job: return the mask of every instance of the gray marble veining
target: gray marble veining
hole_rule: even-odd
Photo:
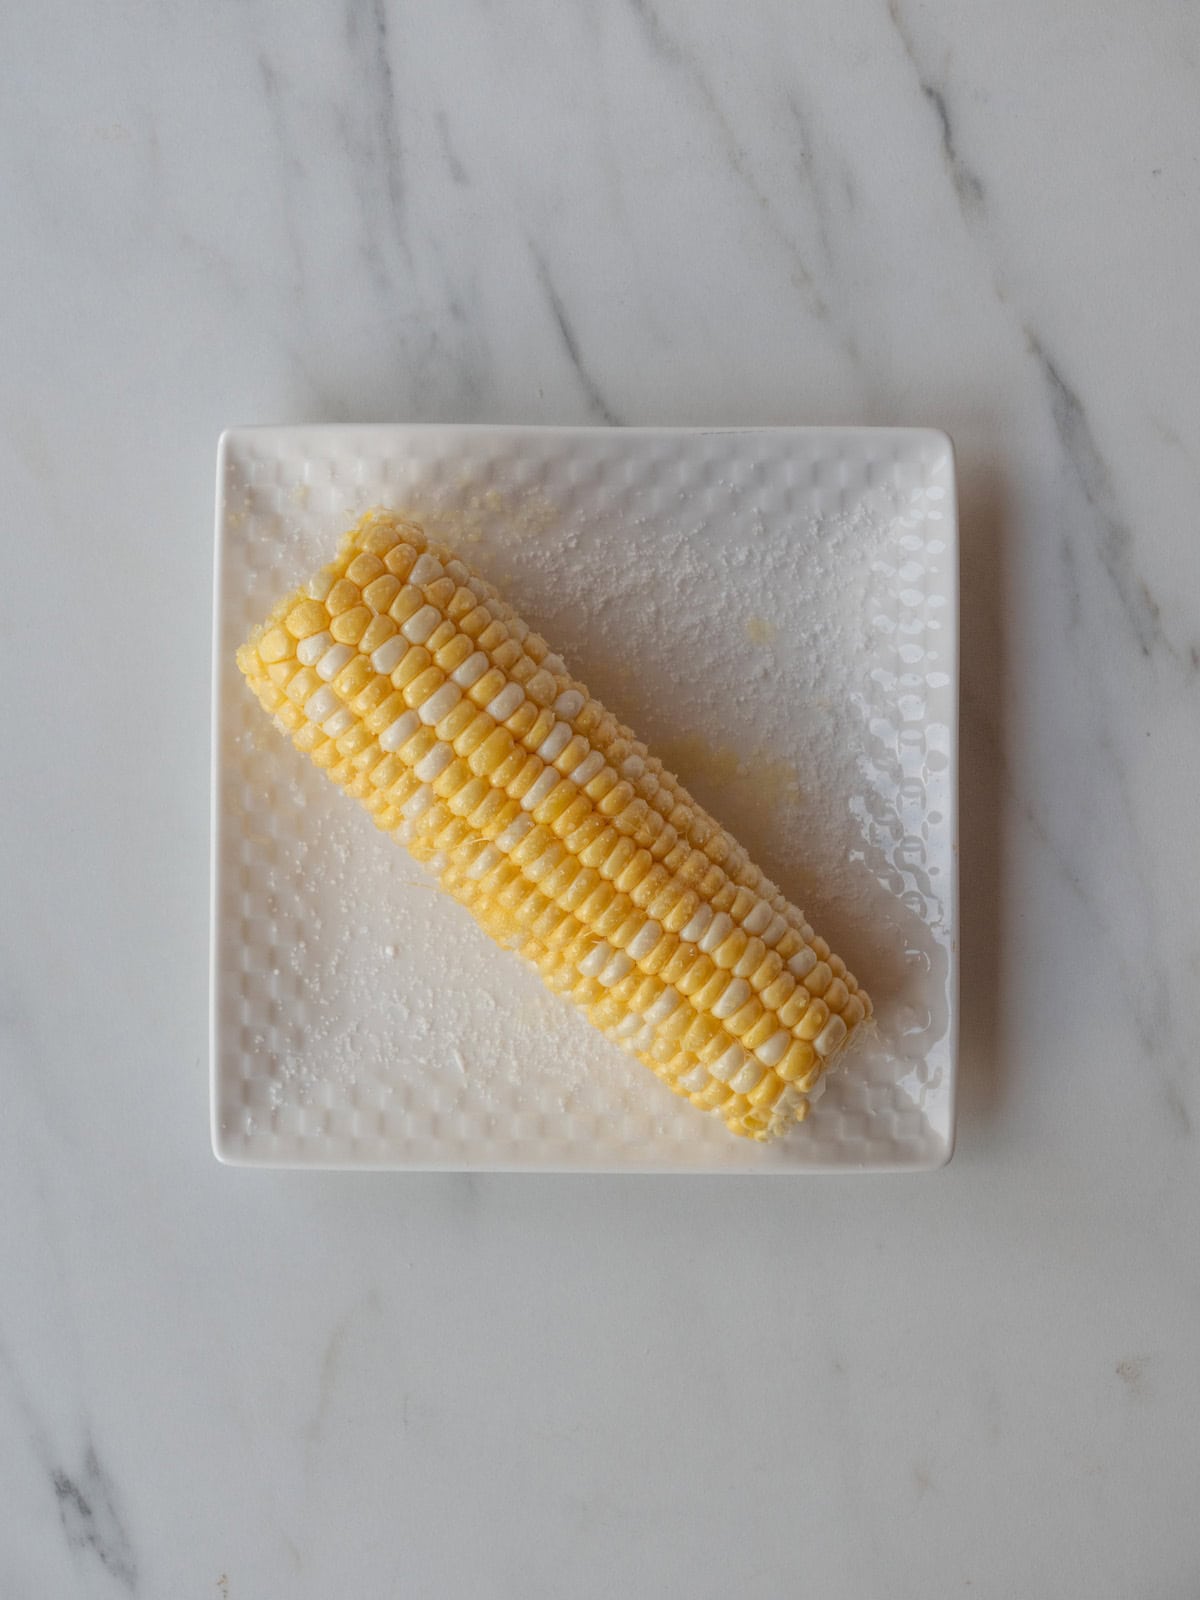
[[[0,793],[0,1595],[475,1594],[1184,1595],[1199,1574],[1198,1160],[1200,647],[1200,336],[1193,265],[1200,259],[1200,20],[1167,0],[1081,8],[873,0],[399,4],[9,8],[0,58],[3,338],[0,423],[8,609],[0,638],[8,719]],[[789,1184],[405,1181],[233,1173],[212,1163],[206,1131],[207,718],[212,462],[217,430],[240,421],[439,420],[650,423],[893,422],[944,425],[958,446],[963,521],[963,1108],[956,1161],[935,1179]]]

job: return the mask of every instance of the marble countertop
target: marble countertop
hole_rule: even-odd
[[[243,1600],[270,1595],[659,1596],[1193,1596],[1200,1581],[1200,1077],[1200,860],[1192,818],[1200,760],[1200,18],[1167,0],[980,8],[936,0],[442,4],[99,6],[15,8],[3,24],[0,430],[8,603],[0,642],[9,719],[0,787],[0,938],[0,1594]],[[208,1148],[206,987],[211,516],[215,437],[228,423],[441,419],[613,423],[915,423],[947,427],[958,445],[963,539],[963,1012],[959,1144],[952,1166],[929,1177],[761,1181],[304,1175],[220,1169]]]

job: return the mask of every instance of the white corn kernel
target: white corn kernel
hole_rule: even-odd
[[[305,704],[304,715],[312,722],[319,724],[337,710],[339,705],[337,697],[333,690],[327,687],[323,687],[313,693]]]
[[[782,1059],[792,1041],[792,1036],[789,1031],[781,1029],[756,1049],[755,1054],[765,1067],[775,1067]]]
[[[741,1045],[734,1043],[726,1050],[710,1068],[712,1076],[727,1084],[750,1063],[751,1058]]]
[[[374,651],[370,659],[372,666],[377,673],[388,675],[398,666],[406,654],[409,647],[406,639],[399,633],[389,638]]]
[[[414,710],[405,712],[382,732],[379,737],[380,748],[388,752],[396,752],[411,739],[421,725],[420,719]]]
[[[402,625],[401,631],[408,640],[415,644],[425,643],[441,620],[438,612],[432,605],[424,605]]]
[[[802,981],[813,969],[817,963],[816,953],[809,947],[805,945],[791,957],[787,963],[788,969],[793,976]]]
[[[545,761],[552,762],[563,752],[572,737],[572,731],[568,724],[557,721],[538,748],[537,754]]]
[[[598,978],[612,954],[612,950],[606,941],[600,940],[578,963],[579,972],[585,977]]]
[[[736,1093],[745,1094],[753,1090],[761,1080],[765,1071],[764,1067],[755,1059],[748,1056],[746,1063],[738,1073],[730,1081],[730,1085]]]
[[[598,976],[600,982],[607,987],[612,987],[626,977],[632,969],[633,963],[627,953],[622,951],[616,951]]]
[[[334,643],[331,635],[326,630],[299,641],[296,647],[296,656],[302,665],[315,666],[322,656]]]
[[[713,920],[713,913],[710,905],[706,902],[701,902],[693,916],[680,933],[680,938],[693,943],[699,942]]]
[[[479,880],[486,876],[503,858],[501,852],[492,844],[488,842],[475,858],[468,869],[467,875],[470,879]]]
[[[571,781],[582,787],[591,781],[602,769],[604,765],[604,756],[599,750],[591,750],[569,775]]]
[[[460,689],[448,680],[432,693],[421,705],[418,710],[422,722],[429,726],[434,726],[450,713],[462,698]]]
[[[720,1020],[730,1017],[750,998],[751,992],[750,985],[743,979],[734,977],[714,1003],[712,1009],[713,1016]]]
[[[538,776],[522,798],[520,804],[525,811],[532,811],[545,800],[561,780],[561,776],[555,769],[547,767]]]
[[[439,743],[413,768],[416,777],[426,783],[433,783],[454,760],[454,750],[449,744]]]
[[[445,574],[445,570],[441,562],[429,552],[424,552],[418,557],[409,574],[408,582],[417,586],[426,586]]]
[[[355,724],[356,718],[349,708],[343,706],[321,724],[323,731],[331,737],[337,737],[344,733]]]
[[[698,942],[700,950],[706,953],[710,953],[719,947],[729,935],[733,928],[732,920],[725,912],[719,912],[713,918],[707,930]]]
[[[834,1014],[829,1019],[825,1026],[813,1042],[813,1046],[818,1055],[827,1056],[833,1054],[845,1039],[847,1032],[845,1021],[840,1015]]]
[[[321,658],[316,667],[319,676],[327,682],[337,675],[355,656],[355,650],[348,644],[340,643],[332,646]]]
[[[507,721],[522,703],[525,696],[520,685],[514,682],[509,682],[496,694],[486,707],[487,712],[499,722]]]
[[[667,987],[645,1013],[646,1021],[652,1026],[657,1027],[674,1013],[682,1002],[682,996],[673,988]]]
[[[519,813],[498,837],[496,843],[502,852],[509,855],[516,847],[532,830],[534,824],[529,814]]]
[[[661,925],[653,920],[648,920],[634,937],[628,946],[628,953],[636,961],[640,961],[650,954],[660,940],[662,933]]]
[[[465,660],[451,675],[452,680],[463,689],[469,689],[484,675],[490,664],[486,653],[476,651]]]

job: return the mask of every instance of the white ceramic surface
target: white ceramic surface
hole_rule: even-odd
[[[742,1172],[930,1167],[947,1160],[952,1144],[957,953],[954,922],[957,647],[957,546],[952,453],[944,435],[918,430],[509,430],[441,428],[259,429],[225,435],[218,470],[218,548],[214,650],[213,1139],[221,1158],[242,1163],[468,1169]],[[490,941],[271,728],[238,675],[232,653],[278,597],[321,566],[354,516],[373,503],[404,510],[499,582],[530,621],[566,651],[571,668],[672,762],[869,982],[878,1004],[873,1036],[836,1072],[805,1127],[766,1149],[738,1139],[676,1098]]]
[[[326,1596],[631,1597],[1193,1600],[1200,1571],[1200,1262],[1200,841],[1194,799],[1200,760],[1200,356],[1194,264],[1200,259],[1200,15],[1173,0],[967,5],[948,0],[561,0],[102,6],[45,0],[4,7],[0,30],[0,466],[4,591],[0,862],[0,1596],[326,1600]],[[221,1167],[207,1137],[212,445],[230,421],[604,423],[910,423],[948,430],[956,445],[962,587],[960,1031],[956,1155],[939,1173],[820,1181],[284,1172]]]

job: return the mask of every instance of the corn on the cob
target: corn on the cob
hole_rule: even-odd
[[[571,996],[598,1028],[633,1053],[673,1090],[723,1119],[734,1133],[762,1140],[805,1118],[825,1070],[872,1008],[845,965],[732,839],[642,745],[569,674],[562,660],[464,562],[428,543],[418,526],[377,510],[347,533],[336,559],[303,588],[283,599],[238,654],[239,665],[259,699],[297,746],[441,879],[495,939],[526,956],[552,990]]]

